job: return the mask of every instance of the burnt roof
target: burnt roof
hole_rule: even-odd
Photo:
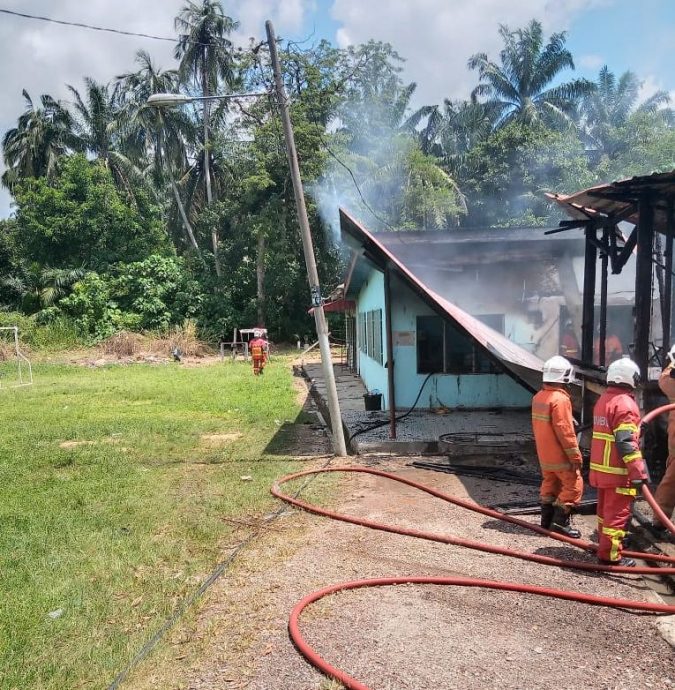
[[[654,229],[664,234],[675,234],[672,219],[669,226],[667,215],[668,205],[675,201],[675,170],[668,172],[639,176],[587,188],[569,195],[561,194],[547,194],[546,196],[560,204],[572,218],[583,220],[607,218],[611,222],[615,217],[637,225],[639,215],[639,201],[648,197],[654,209]]]

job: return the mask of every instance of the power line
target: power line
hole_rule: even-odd
[[[86,24],[85,23],[61,20],[43,16],[26,14],[6,9],[0,8],[0,13],[23,18],[37,20],[55,24],[117,34],[131,36],[146,38],[154,40],[167,41],[174,43],[178,41],[176,37],[172,38],[143,33]]]

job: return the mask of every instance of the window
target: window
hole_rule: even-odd
[[[458,374],[480,374],[495,373],[499,371],[488,356],[484,352],[469,336],[438,316],[418,316],[417,321],[417,361],[418,373],[422,374],[435,373]]]
[[[506,333],[505,332],[505,319],[504,314],[485,314],[476,316],[477,319],[494,330],[502,334]]]
[[[365,312],[359,312],[358,317],[358,346],[360,351],[382,365],[383,361],[382,332],[382,310],[378,309]]]
[[[443,344],[444,340],[443,329],[443,321],[440,317],[434,316],[417,316],[417,366],[418,372],[423,374],[441,372],[443,371]]]

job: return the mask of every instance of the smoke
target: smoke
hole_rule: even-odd
[[[352,139],[347,147],[344,135],[337,134],[332,142],[326,142],[326,149],[329,157],[324,174],[313,184],[308,186],[308,190],[326,227],[330,230],[332,240],[336,243],[340,242],[339,209],[343,208],[372,231],[393,230],[398,229],[394,224],[400,217],[404,199],[404,187],[405,163],[411,143],[409,139],[392,130],[379,140],[363,138]]]

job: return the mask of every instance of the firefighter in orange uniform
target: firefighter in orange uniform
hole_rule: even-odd
[[[261,329],[254,329],[254,337],[249,344],[249,351],[252,357],[253,371],[255,375],[261,375],[264,371],[264,367],[267,361],[268,343],[263,337],[264,331]]]
[[[639,446],[640,413],[634,397],[634,391],[640,375],[639,367],[626,356],[610,364],[607,371],[607,391],[597,400],[593,413],[593,428],[589,484],[597,488],[598,550],[599,563],[610,565],[635,566],[635,560],[622,556],[622,541],[626,534],[625,528],[630,516],[632,504],[641,487],[649,479]]]
[[[571,357],[576,359],[580,359],[580,349],[578,340],[573,329],[573,322],[568,319],[565,323],[565,328],[562,335],[560,343],[560,354],[565,357]]]
[[[668,422],[668,455],[665,473],[654,494],[656,502],[669,519],[675,508],[675,409],[669,413]],[[662,372],[659,381],[659,387],[670,403],[675,403],[675,345],[673,345],[667,355],[669,363]],[[654,525],[660,533],[666,529],[656,520]],[[659,536],[666,537],[665,533]]]
[[[574,428],[571,399],[566,387],[573,379],[573,367],[564,357],[554,356],[545,362],[543,368],[543,389],[534,396],[532,403],[532,423],[537,453],[543,478],[540,489],[541,511],[541,527],[578,539],[581,533],[571,526],[571,514],[574,507],[580,502],[583,491],[583,480],[581,474],[582,459]]]

